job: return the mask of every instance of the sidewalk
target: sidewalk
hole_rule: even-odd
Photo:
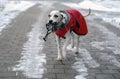
[[[28,41],[27,35],[31,30],[33,26],[32,25],[36,23],[38,21],[37,18],[40,17],[40,19],[43,19],[43,17],[46,17],[47,13],[51,8],[41,10],[41,7],[37,7],[40,5],[35,5],[26,11],[22,13],[17,17],[13,20],[11,24],[9,24],[9,28],[5,29],[0,36],[0,79],[120,79],[120,54],[115,54],[113,50],[109,47],[114,48],[115,46],[113,45],[115,38],[111,39],[107,38],[114,32],[110,31],[109,33],[110,27],[104,27],[109,25],[99,19],[99,18],[92,15],[86,18],[89,27],[89,34],[80,38],[80,47],[79,54],[77,55],[73,52],[75,51],[69,48],[71,47],[68,47],[67,52],[68,50],[67,56],[67,60],[64,60],[63,63],[59,61],[56,60],[57,56],[57,48],[55,39],[54,35],[50,35],[48,40],[44,43],[42,51],[39,51],[39,55],[44,54],[45,54],[45,59],[46,63],[42,63],[45,69],[46,70],[40,71],[45,73],[41,74],[39,70],[35,73],[33,74],[42,76],[42,78],[31,77],[24,74],[27,73],[34,75],[30,73],[35,71],[28,72],[22,71],[13,71],[12,68],[20,63],[19,61],[25,56],[21,53],[25,47],[24,48],[24,44]],[[41,64],[37,63],[36,62],[32,62],[31,65],[26,63],[28,63],[29,62],[24,63],[29,66],[27,67],[32,67],[31,69],[37,65],[41,66],[37,68],[42,69]],[[39,22],[37,26],[40,26],[44,32],[45,35],[45,28],[43,25],[46,23],[42,20],[40,20],[40,24]],[[53,8],[60,8],[61,4],[53,6],[57,6]],[[37,52],[33,50],[33,59],[35,58],[34,54]],[[29,71],[30,68],[26,68],[26,71]],[[42,40],[43,35],[41,35],[40,40]],[[38,58],[39,60],[37,61],[42,61],[42,59]],[[62,7],[67,8],[69,7],[66,7],[62,5]],[[105,29],[102,31],[101,28]],[[36,41],[40,41],[38,40],[33,40]],[[44,4],[44,6],[42,8],[46,6]],[[104,30],[107,32],[103,32]],[[38,32],[41,33],[41,32],[42,31]],[[116,34],[117,33],[113,34],[116,35]],[[54,5],[49,5],[52,6]]]
[[[39,11],[38,5],[37,5],[33,7],[32,7],[25,12],[24,12],[19,15],[14,19],[13,19],[12,23],[10,23],[7,29],[3,30],[2,34],[0,36],[0,79],[26,79],[26,77],[25,77],[21,74],[20,73],[17,77],[17,70],[16,72],[11,70],[11,66],[12,67],[19,63],[18,60],[20,60],[21,56],[21,52],[23,47],[22,47],[23,45],[27,40],[26,34],[30,31],[32,26],[31,25],[36,22],[36,18],[37,18],[40,12]],[[34,17],[33,15],[34,13]]]

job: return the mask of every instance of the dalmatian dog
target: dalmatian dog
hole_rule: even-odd
[[[66,50],[67,46],[69,43],[70,40],[72,48],[74,47],[74,33],[77,34],[77,38],[76,49],[76,54],[80,53],[79,52],[79,39],[81,35],[85,35],[89,32],[88,31],[87,27],[86,22],[83,15],[77,10],[73,9],[68,9],[66,10],[61,10],[63,11],[55,10],[51,11],[49,15],[48,14],[49,19],[48,22],[49,24],[53,24],[54,25],[53,29],[54,27],[54,31],[53,31],[55,35],[57,44],[58,53],[57,60],[61,60],[66,59],[66,55],[67,51]],[[66,40],[62,48],[61,43],[61,39],[65,39]],[[85,16],[91,15],[90,14],[90,8],[89,11],[88,15]]]

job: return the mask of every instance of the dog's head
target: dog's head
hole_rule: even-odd
[[[48,16],[49,18],[49,22],[48,20],[49,24],[59,25],[58,24],[62,21],[63,17],[60,11],[56,10],[53,11],[52,10]]]

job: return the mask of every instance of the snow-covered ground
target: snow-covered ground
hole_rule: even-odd
[[[79,72],[79,74],[75,76],[75,79],[87,79],[85,78],[88,74],[88,70],[86,66],[84,65],[86,64],[91,68],[96,68],[100,66],[100,64],[96,62],[97,61],[93,59],[90,53],[87,49],[83,49],[79,48],[79,52],[81,56],[81,58],[75,57],[76,62],[74,62],[73,66],[72,64],[72,68],[73,68]],[[68,45],[67,48],[67,50],[72,50],[70,51],[75,52],[76,48],[77,47],[72,48],[71,45]]]
[[[19,1],[21,2],[17,1],[9,1],[5,0],[5,1],[0,0],[0,33],[4,28],[8,27],[7,26],[11,21],[13,19],[20,13],[26,10],[35,4],[35,3],[28,1]]]
[[[119,20],[120,16],[119,14],[120,12],[120,4],[119,6],[120,1],[116,0],[117,1],[109,0],[111,1],[107,0],[84,0],[83,2],[77,3],[69,3],[63,2],[63,4],[69,6],[73,8],[78,8],[87,9],[89,8],[93,10],[105,12],[109,12],[107,13],[102,13],[100,14],[99,12],[97,13],[98,12],[92,13],[99,17],[101,17],[104,21],[109,22],[116,26],[116,27],[120,29],[120,18]],[[33,1],[12,1],[4,0],[0,0],[0,33],[4,28],[8,27],[7,26],[13,18],[14,18],[20,13],[26,10],[30,7],[34,5],[36,3]]]
[[[92,11],[92,15],[93,14],[99,18],[100,18],[106,22],[107,22],[115,26],[115,27],[120,29],[120,4],[119,6],[120,1],[116,0],[117,1],[109,0],[85,0],[79,3],[68,3],[65,2],[61,3],[72,8],[81,9],[90,9],[95,11]],[[120,47],[119,42],[120,38],[115,34],[107,29],[106,27],[102,26],[101,27],[98,23],[97,28],[101,30],[100,31],[106,35],[105,38],[108,40],[106,41],[101,41],[103,42],[95,41],[91,42],[91,46],[92,46],[100,50],[103,50],[107,48],[113,51],[114,54],[120,54],[119,52]],[[87,69],[84,64],[86,64],[91,67],[94,68],[96,68],[100,66],[101,65],[94,60],[93,59],[90,54],[90,52],[86,49],[80,49],[80,53],[83,58],[77,58],[76,56],[76,61],[78,61],[73,64],[73,68],[77,70],[80,74],[75,76],[75,79],[87,79],[85,78],[88,74],[88,73]],[[120,63],[113,55],[109,55],[105,53],[100,53],[99,55],[101,60],[108,61],[118,67],[120,67]],[[70,50],[71,50],[71,49],[70,45],[69,47],[68,45],[67,49]],[[83,70],[79,70],[78,68],[79,67]],[[110,45],[114,47],[109,47]],[[75,49],[72,50],[73,52]],[[94,26],[94,23],[93,24]]]
[[[21,52],[22,56],[19,62],[19,64],[17,64],[14,68],[13,66],[13,71],[23,71],[23,74],[28,77],[31,78],[42,78],[42,74],[44,74],[45,68],[43,64],[47,63],[46,62],[46,55],[42,53],[39,53],[41,50],[42,52],[43,46],[44,48],[43,44],[44,46],[44,41],[39,39],[39,37],[41,37],[43,33],[43,29],[41,28],[39,28],[39,24],[40,26],[39,22],[36,22],[36,24],[32,25],[34,28],[32,28],[31,32],[30,32],[27,34],[28,40],[24,45],[23,47],[23,51]],[[38,21],[42,20],[40,19],[42,18],[38,18]],[[40,32],[42,33],[39,33]]]
[[[38,32],[42,32],[42,28],[38,28],[39,23],[36,23],[36,24],[32,26],[35,26],[29,34],[28,32],[27,38],[28,36],[28,41],[24,44],[22,54],[23,56],[19,62],[21,63],[17,65],[12,69],[15,71],[23,71],[25,75],[29,76],[27,77],[37,78],[41,78],[44,73],[45,67],[44,69],[43,63],[46,63],[45,57],[46,58],[45,54],[39,54],[38,56],[39,51],[41,51],[44,45],[42,40],[39,39],[39,36],[43,36]],[[77,3],[68,3],[63,2],[62,4],[75,8],[80,9],[86,9],[91,8],[91,9],[96,11],[95,13],[93,13],[94,15],[99,17],[103,19],[104,21],[109,22],[113,24],[118,28],[120,28],[120,15],[118,15],[120,12],[120,4],[119,6],[120,1],[98,0],[84,0],[83,2]],[[11,21],[13,19],[20,13],[26,10],[37,3],[30,1],[6,1],[0,0],[0,33],[4,28],[8,27],[7,26]],[[93,68],[99,67],[100,64],[95,61],[90,54],[90,52],[86,49],[80,49],[80,53],[82,57],[83,58],[75,58],[76,60],[72,67],[78,71],[79,73],[80,74],[75,77],[77,79],[87,79],[85,78],[88,74],[87,67],[86,69],[85,64]],[[112,52],[115,54],[120,54],[120,53],[118,53],[120,47],[119,43],[120,39],[116,35],[111,32],[110,32],[105,28],[103,26],[99,26],[98,24],[98,28],[106,35],[107,34],[106,39],[109,41],[98,42],[100,41],[95,42],[91,42],[91,46],[95,47],[102,50],[109,46],[103,47],[104,44],[109,45],[111,45],[111,41],[114,47],[110,48],[111,47],[107,48],[114,51]],[[104,54],[100,54],[101,59],[109,61],[110,59],[111,61],[111,63],[119,67],[120,65],[120,64],[114,56],[109,55],[102,53]],[[39,7],[45,7],[48,2],[43,2],[45,3],[41,6]],[[49,3],[49,6],[47,7],[49,10],[49,7],[53,7]],[[44,10],[43,9],[43,13],[45,13],[47,10],[46,8],[46,11]],[[38,20],[40,23],[41,18],[38,18]],[[72,50],[71,49],[68,45],[68,50]],[[111,35],[114,38],[112,39],[111,40]],[[97,12],[98,11],[101,11],[102,13]],[[41,62],[36,60],[40,60],[41,58]],[[82,69],[77,69],[79,67]],[[34,53],[33,55],[33,51],[35,51]],[[34,65],[32,65],[33,63],[34,61]],[[114,39],[118,38],[117,40]],[[31,47],[35,46],[34,47],[34,48]],[[117,15],[115,14],[118,13]],[[43,18],[45,17],[41,17]],[[106,33],[104,33],[105,31]],[[34,59],[33,57],[34,55]],[[37,41],[34,41],[35,40]]]
[[[96,15],[94,16],[100,17],[105,21],[110,23],[114,25],[115,26],[120,29],[120,14],[119,16],[120,12],[120,4],[119,6],[120,1],[118,0],[84,0],[83,2],[77,3],[70,3],[66,2],[68,3],[63,2],[63,4],[73,8],[82,9],[89,9],[89,8],[96,11],[100,11],[104,13],[94,12],[96,13],[91,12]]]
[[[42,78],[45,71],[46,71],[46,67],[45,69],[44,65],[46,62],[46,55],[47,54],[43,53],[42,52],[44,45],[44,40],[41,38],[41,39],[39,38],[45,36],[44,35],[44,33],[43,26],[44,28],[44,23],[41,24],[42,20],[43,21],[45,13],[47,13],[47,12],[49,9],[49,7],[52,7],[53,3],[52,1],[51,3],[44,1],[42,1],[40,2],[41,6],[40,4],[39,8],[44,7],[46,7],[46,9],[41,9],[42,13],[40,14],[44,16],[39,16],[37,19],[36,23],[32,25],[33,27],[31,31],[27,34],[28,40],[24,45],[23,47],[23,51],[21,52],[22,56],[19,62],[19,64],[17,64],[14,68],[13,66],[13,71],[23,71],[23,74],[29,78],[40,78],[40,79]]]

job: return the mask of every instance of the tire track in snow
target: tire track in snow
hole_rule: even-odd
[[[45,73],[43,72],[47,69],[44,66],[44,65],[46,62],[46,56],[43,52],[42,54],[42,50],[44,46],[44,42],[42,38],[38,38],[41,37],[43,37],[44,31],[42,28],[43,28],[44,24],[42,22],[44,18],[45,13],[48,11],[49,7],[53,6],[52,5],[52,3],[50,3],[44,2],[46,3],[41,2],[42,6],[43,5],[42,7],[46,7],[46,9],[42,9],[42,11],[40,12],[42,12],[40,17],[38,17],[38,19],[36,23],[34,24],[32,29],[31,32],[30,32],[27,34],[28,40],[24,45],[23,47],[22,56],[19,62],[19,64],[14,67],[13,66],[13,71],[23,71],[23,74],[29,78],[42,78],[42,75]],[[47,4],[47,8],[46,6]],[[40,7],[41,9],[41,6]]]

